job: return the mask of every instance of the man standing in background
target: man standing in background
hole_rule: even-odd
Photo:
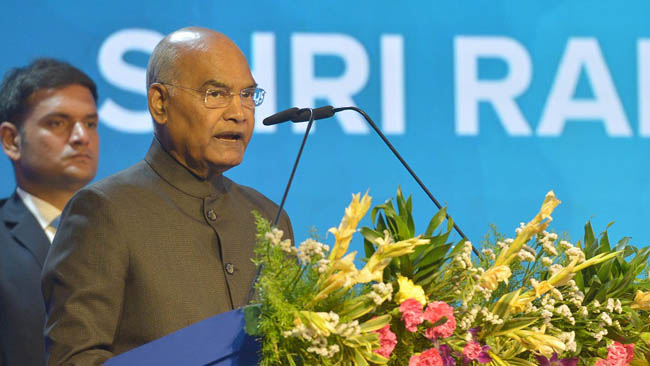
[[[46,364],[44,351],[43,332],[45,308],[41,290],[41,270],[55,233],[60,213],[73,194],[92,180],[96,174],[98,159],[97,108],[97,92],[95,83],[83,72],[66,63],[51,59],[38,59],[26,67],[9,70],[0,87],[0,141],[4,152],[11,161],[17,186],[15,193],[6,199],[0,200],[0,365],[40,366]]]

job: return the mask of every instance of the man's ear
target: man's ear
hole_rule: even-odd
[[[14,162],[19,161],[21,154],[21,136],[19,131],[17,127],[11,122],[5,121],[0,124],[0,143],[2,144],[2,148],[5,154]]]
[[[167,89],[163,84],[158,83],[154,83],[149,87],[147,96],[148,98],[148,107],[151,115],[155,123],[163,125],[167,123],[167,107],[169,99],[169,95]]]

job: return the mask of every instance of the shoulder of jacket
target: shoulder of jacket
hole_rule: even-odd
[[[267,207],[277,209],[278,205],[270,199],[260,192],[255,189],[248,186],[242,185],[228,179],[228,183],[230,186],[229,192],[234,192],[243,196],[252,203],[258,206]]]

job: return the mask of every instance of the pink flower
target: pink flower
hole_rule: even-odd
[[[374,332],[378,333],[380,342],[380,348],[373,351],[386,358],[389,358],[397,343],[397,339],[395,334],[390,331],[390,326],[388,323],[386,326]]]
[[[610,366],[627,366],[634,356],[634,344],[624,345],[618,342],[614,342],[614,343],[608,350],[607,361]],[[627,350],[631,350],[630,354]]]
[[[404,321],[406,329],[410,332],[417,332],[417,326],[424,321],[424,316],[422,312],[422,306],[420,302],[415,299],[411,298],[402,302],[399,309],[402,314],[402,320]]]
[[[614,343],[608,350],[607,360],[600,359],[596,362],[595,366],[628,366],[634,357],[634,344],[626,344],[624,345],[618,342],[614,342]]]
[[[419,354],[413,355],[409,361],[409,366],[442,366],[443,362],[441,357],[438,351],[434,348],[431,348]]]
[[[447,320],[445,323],[432,328],[427,329],[425,332],[425,336],[430,339],[439,338],[446,338],[452,335],[456,327],[456,321],[453,312],[453,307],[441,301],[437,301],[428,304],[424,312],[424,318],[433,324],[445,316]]]
[[[633,344],[625,344],[624,346],[627,352],[627,362],[629,363],[633,360],[634,356],[634,351],[635,345]]]
[[[612,346],[608,348],[608,352],[607,359],[608,363],[613,366],[625,366],[627,363],[627,350],[622,344],[618,342],[614,342]]]
[[[407,312],[422,312],[422,306],[420,302],[413,298],[409,298],[401,303],[400,306],[400,310],[402,313]]]
[[[481,345],[474,341],[470,341],[472,342],[467,343],[464,348],[463,351],[463,355],[467,358],[471,360],[475,360],[478,359],[480,352],[481,354],[482,349]]]

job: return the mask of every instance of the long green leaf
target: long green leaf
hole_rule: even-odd
[[[412,200],[410,196],[405,200],[402,193],[401,188],[398,187],[397,196],[397,200],[400,220],[405,223],[407,232],[404,233],[406,239],[407,238],[415,236],[415,230],[414,223],[412,215]]]
[[[429,265],[420,267],[419,270],[413,277],[414,282],[419,284],[419,283],[439,270],[441,266],[442,262],[438,263],[433,262]]]
[[[423,268],[429,266],[430,264],[439,262],[440,260],[444,260],[446,255],[451,247],[451,243],[447,244],[435,247],[431,246],[427,251],[423,253],[423,258],[418,261],[414,261],[414,265],[418,268]]]
[[[610,245],[607,231],[605,231],[601,234],[602,236],[600,242],[599,253],[607,253],[611,252],[611,248]]]
[[[429,223],[424,235],[428,237],[433,235],[435,231],[440,225],[444,220],[446,217],[446,207],[444,207],[438,211],[433,217]]]
[[[598,290],[602,284],[599,278],[595,275],[594,275],[589,278],[588,284],[589,285],[585,284],[585,290],[587,290],[585,294],[585,299],[583,300],[583,304],[587,304],[591,302],[594,298],[595,297]],[[587,279],[587,277],[584,278]]]
[[[361,227],[360,231],[365,240],[364,241],[364,250],[366,258],[369,258],[376,250],[373,242],[380,238],[383,238],[383,234],[378,231],[372,229],[367,227]]]
[[[607,299],[607,295],[609,291],[610,286],[610,282],[606,283],[604,283],[598,290],[595,296],[595,299],[602,303],[606,301]]]
[[[521,293],[521,289],[502,296],[492,307],[491,312],[498,316],[502,319],[506,319],[510,312],[511,304],[519,295]]]
[[[356,348],[355,348],[353,352],[354,352],[354,365],[361,366],[367,366],[368,364],[365,358],[361,352],[360,349]]]
[[[369,361],[375,364],[387,364],[390,360],[374,352],[366,350],[367,349],[360,349],[360,351],[365,358]]]
[[[361,332],[369,332],[373,331],[378,330],[386,326],[390,322],[391,318],[391,314],[388,314],[373,318],[361,324],[360,327]]]
[[[585,253],[589,259],[591,257],[595,254],[595,249],[596,249],[594,245],[595,240],[595,236],[590,221],[588,221],[585,225],[584,243],[585,247]]]
[[[430,255],[443,256],[448,252],[451,247],[451,244],[444,244],[447,240],[450,233],[448,232],[444,234],[434,237],[423,237],[423,239],[429,239],[430,243],[427,245],[418,246],[415,251],[411,255],[412,260],[414,265],[417,266],[423,264],[428,264],[422,262],[427,259]],[[444,253],[440,253],[440,251],[444,251]]]
[[[461,238],[456,244],[452,250],[449,255],[450,258],[453,258],[459,254],[463,250],[465,239]]]
[[[608,261],[600,264],[599,267],[597,275],[602,282],[606,282],[613,277],[611,273],[612,267],[614,263],[614,261],[610,260]]]
[[[524,317],[520,318],[517,318],[506,322],[501,326],[497,332],[490,334],[492,336],[497,336],[502,335],[509,332],[526,328],[536,323],[539,319],[535,317]]]
[[[629,237],[623,237],[616,245],[614,251],[618,251],[622,250],[626,247],[629,242],[631,238]]]

